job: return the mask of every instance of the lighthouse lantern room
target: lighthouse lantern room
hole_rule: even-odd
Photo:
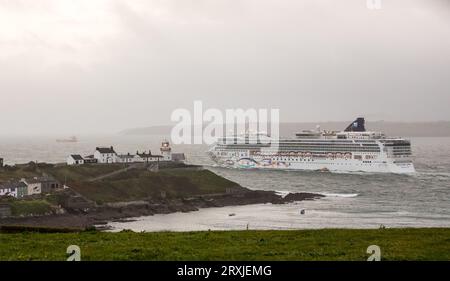
[[[160,151],[164,161],[170,161],[172,160],[172,156],[170,144],[167,140],[164,140],[161,145]]]

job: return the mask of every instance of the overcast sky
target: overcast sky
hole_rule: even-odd
[[[450,0],[381,0],[381,10],[367,9],[366,0],[168,0],[164,1],[136,0],[0,0],[0,84],[1,134],[65,134],[117,132],[125,128],[169,124],[171,112],[178,107],[193,108],[193,100],[203,100],[205,107],[226,108],[280,108],[281,121],[332,121],[351,120],[359,114],[370,120],[417,121],[450,120]]]

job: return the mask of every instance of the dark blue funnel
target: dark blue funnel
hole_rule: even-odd
[[[363,118],[358,118],[348,126],[345,130],[345,132],[364,132],[366,131],[365,126],[365,119]]]

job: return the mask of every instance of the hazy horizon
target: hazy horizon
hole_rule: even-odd
[[[294,0],[179,1],[35,0],[0,1],[0,101],[2,124],[0,135],[49,135],[112,134],[131,128],[169,125],[172,111],[178,108],[193,109],[193,100],[202,100],[205,108],[279,108],[281,122],[345,122],[361,115],[372,121],[421,122],[450,121],[450,0],[381,0],[381,10],[367,9],[366,0],[352,0],[341,2],[330,0]]]
[[[154,135],[169,136],[175,123],[175,122],[165,124],[133,127],[133,126],[117,130],[86,132],[60,132],[58,131],[50,133],[46,132],[20,132],[10,133],[0,132],[0,137],[5,138],[12,137],[12,139],[21,138],[31,138],[36,137],[45,139],[50,138],[65,139],[73,136],[80,137],[101,137],[125,135]],[[441,135],[450,136],[450,121],[443,120],[431,121],[419,121],[415,122],[399,121],[375,120],[366,120],[366,126],[368,130],[373,130],[382,132],[386,132],[384,128],[387,124],[390,133],[399,134],[398,130],[402,131],[406,128],[410,131],[412,131],[419,135],[436,137]],[[307,121],[309,122],[296,121],[280,122],[280,130],[286,132],[286,126],[291,133],[303,130],[315,129],[317,125],[321,125],[324,130],[342,130],[353,121],[348,120],[328,121]],[[210,123],[205,122],[203,128]],[[425,127],[427,132],[422,132]],[[405,137],[410,135],[401,135]],[[428,128],[429,124],[432,127]]]

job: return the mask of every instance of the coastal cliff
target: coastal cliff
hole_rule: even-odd
[[[97,164],[77,166],[42,164],[37,165],[32,163],[9,169],[3,170],[0,178],[39,175],[50,175],[60,182],[64,189],[55,190],[49,193],[20,200],[8,198],[1,199],[2,202],[12,206],[23,205],[25,201],[31,206],[39,202],[40,206],[46,205],[45,211],[39,213],[22,211],[5,218],[0,219],[0,227],[15,225],[34,227],[49,227],[79,229],[84,229],[105,224],[109,221],[120,220],[133,217],[180,212],[187,212],[196,211],[203,208],[266,203],[281,204],[297,201],[317,199],[324,196],[318,194],[304,193],[290,194],[283,197],[271,191],[261,191],[248,189],[222,177],[200,166],[187,165],[180,163],[161,163],[157,170],[144,164],[130,167],[122,164]]]

